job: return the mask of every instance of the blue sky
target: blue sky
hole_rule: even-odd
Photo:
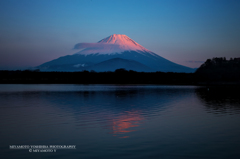
[[[216,57],[240,57],[240,0],[39,0],[0,0],[0,69],[8,69],[30,67],[38,66],[43,63],[59,57],[75,53],[73,49],[74,45],[78,43],[85,42],[94,43],[113,34],[124,34],[146,48],[174,62],[191,67],[196,67],[200,66],[202,62],[209,58]]]

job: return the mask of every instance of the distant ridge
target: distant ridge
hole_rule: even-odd
[[[98,72],[104,72],[106,68],[106,67],[111,66],[109,69],[109,71],[115,72],[114,71],[120,68],[126,68],[127,71],[132,70],[140,72],[152,72],[154,71],[150,68],[138,62],[133,60],[129,60],[120,58],[112,58],[114,59],[107,60],[99,63],[95,65],[89,67],[88,70],[94,70]]]

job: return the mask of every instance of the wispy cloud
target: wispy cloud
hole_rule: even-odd
[[[73,49],[79,49],[90,48],[94,49],[101,48],[107,48],[114,47],[118,48],[120,46],[116,44],[109,44],[95,43],[79,43],[75,45]]]
[[[192,63],[204,63],[206,61],[198,61],[190,60],[185,62]]]

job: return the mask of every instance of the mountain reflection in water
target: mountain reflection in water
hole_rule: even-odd
[[[131,132],[136,130],[130,128],[138,127],[140,123],[140,121],[144,120],[144,118],[140,116],[140,115],[137,111],[133,112],[128,111],[126,112],[118,117],[118,118],[112,120],[112,127],[114,136],[117,136],[117,134],[123,134]],[[123,136],[120,138],[127,138],[130,136]]]
[[[87,129],[93,127],[100,126],[109,131],[108,133],[120,138],[126,138],[131,137],[131,132],[137,131],[141,125],[146,120],[159,113],[167,108],[170,108],[171,104],[187,97],[187,92],[190,90],[165,88],[161,89],[152,88],[144,89],[136,87],[130,88],[126,86],[119,86],[119,89],[115,90],[107,91],[88,91],[66,92],[58,92],[48,93],[47,100],[51,105],[55,105],[57,109],[61,109],[65,111],[72,112],[75,119],[76,125],[82,129]],[[47,97],[44,95],[45,99]]]

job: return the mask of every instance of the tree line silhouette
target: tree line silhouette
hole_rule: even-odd
[[[113,72],[98,72],[92,71],[70,72],[42,72],[39,70],[18,70],[14,71],[4,70],[0,71],[0,83],[25,83],[23,84],[32,83],[50,83],[63,84],[67,83],[76,84],[165,84],[188,85],[195,85],[218,84],[240,84],[240,58],[236,58],[228,60],[222,58],[217,58],[209,59],[197,69],[195,73],[189,73],[157,72],[138,72],[131,70],[126,70],[122,68],[118,69]]]

